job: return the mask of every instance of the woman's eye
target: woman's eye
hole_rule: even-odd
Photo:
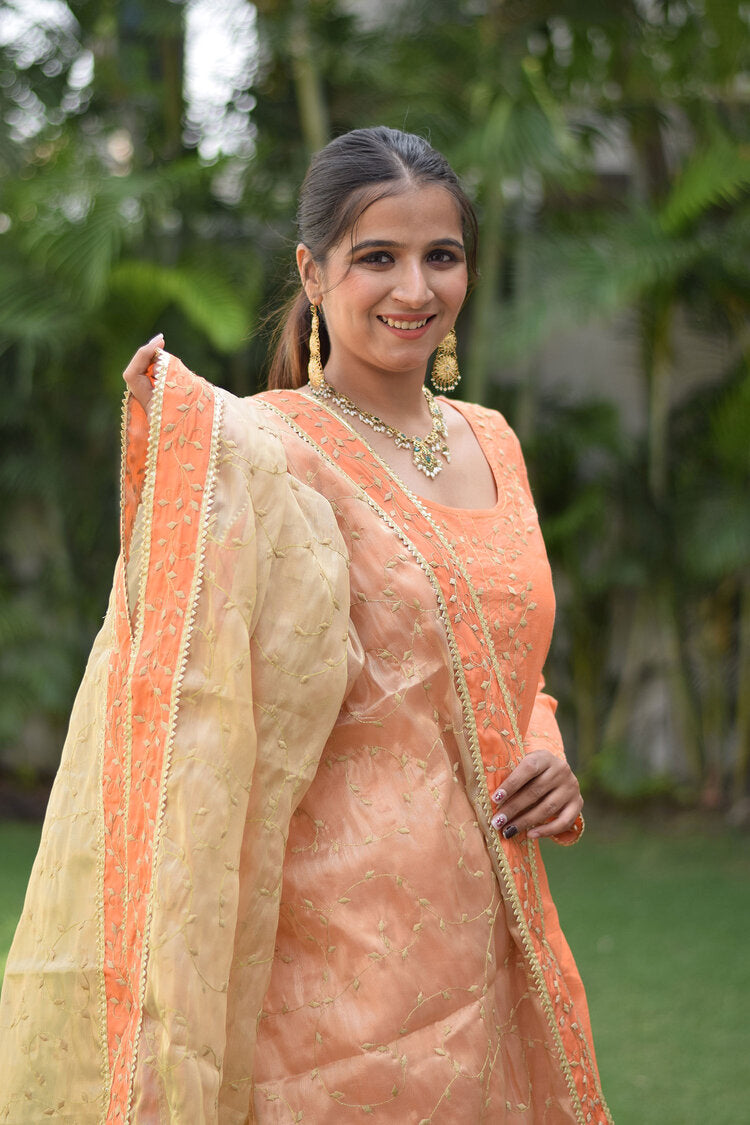
[[[428,261],[443,263],[451,263],[458,260],[457,255],[454,251],[446,249],[438,249],[431,251]]]
[[[361,261],[367,264],[383,265],[390,264],[393,260],[391,255],[384,251],[373,251],[363,257]]]

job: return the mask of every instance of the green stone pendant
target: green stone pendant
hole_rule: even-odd
[[[434,477],[441,467],[433,451],[421,441],[415,441],[413,444],[413,462],[418,469],[423,472],[429,477]]]
[[[335,404],[341,412],[347,415],[354,416],[377,432],[387,434],[398,448],[411,448],[414,466],[430,478],[434,478],[443,468],[438,456],[442,456],[446,462],[450,462],[447,427],[439,404],[425,385],[422,389],[432,420],[432,426],[429,434],[423,438],[414,438],[389,425],[377,416],[361,409],[342,392],[335,391],[324,378],[321,385],[310,385],[312,392],[316,397],[327,399]]]

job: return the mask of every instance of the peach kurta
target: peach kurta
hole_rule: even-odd
[[[554,612],[549,571],[517,443],[498,414],[462,406],[493,467],[499,498],[490,512],[466,512],[425,505],[407,491],[357,435],[323,406],[293,391],[237,401],[162,357],[147,447],[134,410],[123,460],[123,549],[108,614],[78,698],[19,929],[9,958],[0,1013],[0,1122],[221,1122],[348,1122],[362,1115],[383,1122],[605,1122],[583,990],[556,917],[535,842],[502,839],[491,827],[489,793],[528,750],[543,745],[562,755],[552,701],[539,690]]]

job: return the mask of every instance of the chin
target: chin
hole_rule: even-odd
[[[406,377],[413,376],[423,378],[426,371],[426,359],[424,365],[417,367],[412,360],[410,363],[392,363],[381,366],[380,369],[384,374],[395,377],[397,376]]]
[[[392,354],[384,358],[383,369],[406,374],[417,369],[425,370],[430,356],[434,349],[424,351],[416,356],[412,350],[409,354]]]

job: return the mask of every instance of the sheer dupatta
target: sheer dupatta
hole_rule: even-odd
[[[325,499],[288,475],[282,446],[254,403],[217,392],[163,352],[158,363],[150,426],[137,403],[127,400],[123,423],[122,544],[107,615],[92,651],[73,713],[19,927],[8,960],[0,1009],[0,1121],[17,1125],[56,1121],[77,1125],[123,1121],[215,1122],[223,1082],[232,1082],[238,1122],[250,1112],[255,1023],[270,976],[288,821],[313,777],[345,691],[349,599],[346,550]]]

